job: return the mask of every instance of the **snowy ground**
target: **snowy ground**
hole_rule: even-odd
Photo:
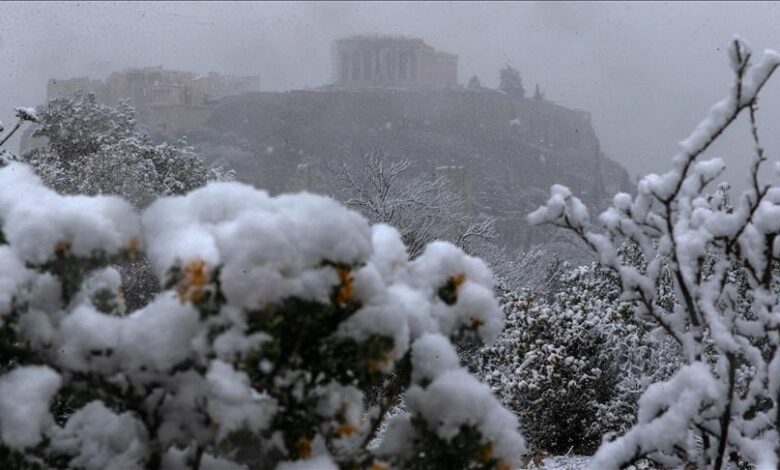
[[[537,470],[577,470],[586,469],[589,461],[589,457],[579,456],[558,456],[554,457],[548,457],[541,462],[541,466],[532,465],[526,468]]]
[[[531,465],[527,467],[521,467],[522,469],[526,470],[584,470],[588,468],[591,457],[585,456],[553,456],[543,459],[540,466]],[[632,466],[626,467],[630,470],[646,470],[651,467],[644,465],[637,466]]]

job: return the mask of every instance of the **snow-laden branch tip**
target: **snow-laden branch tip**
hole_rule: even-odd
[[[779,188],[758,183],[758,173],[765,158],[756,125],[756,105],[759,93],[780,64],[780,54],[766,50],[757,62],[744,41],[736,37],[729,47],[729,62],[735,78],[728,96],[715,105],[681,145],[681,152],[674,157],[672,170],[662,175],[649,174],[639,181],[636,195],[618,194],[592,227],[580,202],[568,189],[555,186],[547,203],[529,216],[529,222],[554,224],[573,231],[596,251],[602,262],[620,276],[624,299],[633,302],[635,315],[651,320],[680,345],[688,364],[670,381],[651,386],[641,400],[638,425],[617,440],[604,444],[594,460],[593,469],[620,468],[644,459],[670,466],[690,465],[721,470],[735,454],[760,468],[776,468],[780,453],[777,426],[780,422],[780,399],[776,392],[780,351],[780,336],[776,335],[780,268]],[[718,179],[726,166],[720,159],[700,160],[701,156],[746,109],[756,156],[748,168],[751,185],[732,204],[727,184],[708,194],[709,185]],[[625,241],[639,248],[642,262],[639,267],[627,265],[617,251]],[[673,284],[674,300],[662,299],[659,289],[666,282]]]
[[[15,116],[22,121],[27,121],[37,123],[40,121],[38,114],[34,108],[26,107],[16,107],[15,110]]]

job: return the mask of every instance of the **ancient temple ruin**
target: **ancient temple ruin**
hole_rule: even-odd
[[[74,92],[79,91],[94,93],[100,102],[113,106],[121,99],[130,98],[136,108],[141,108],[153,105],[169,105],[192,106],[206,105],[223,97],[261,90],[258,76],[239,76],[218,74],[213,72],[206,75],[198,75],[194,73],[167,69],[158,66],[133,69],[128,69],[110,74],[105,81],[86,78],[79,78],[62,80],[50,79],[47,85],[47,100],[65,97],[71,97]]]
[[[99,102],[115,107],[120,99],[130,99],[138,114],[139,118],[151,127],[164,132],[195,127],[205,124],[215,103],[225,97],[260,91],[260,79],[256,76],[241,76],[210,73],[202,76],[190,72],[171,70],[159,66],[124,70],[112,73],[104,80],[96,80],[87,77],[61,80],[57,79],[50,79],[47,84],[47,101],[71,96],[76,92],[94,93]]]
[[[363,35],[337,40],[333,46],[333,66],[334,84],[338,87],[390,87],[413,88],[454,88],[458,86],[457,77],[457,55],[435,50],[421,39],[404,37]]]

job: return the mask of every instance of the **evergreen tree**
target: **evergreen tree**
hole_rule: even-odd
[[[500,70],[500,84],[499,89],[509,95],[514,97],[525,98],[526,94],[519,71],[513,68],[507,64],[504,68]]]
[[[669,378],[679,364],[674,346],[649,330],[646,324],[634,320],[631,314],[631,304],[620,300],[620,286],[618,277],[607,268],[595,264],[572,270],[562,276],[561,283],[553,296],[548,299],[525,290],[518,293],[508,292],[501,297],[502,306],[507,316],[507,325],[496,343],[482,350],[482,374],[498,393],[501,400],[519,416],[525,434],[534,450],[560,454],[573,450],[577,453],[591,453],[597,448],[604,436],[625,431],[632,424],[641,392],[651,383]]]

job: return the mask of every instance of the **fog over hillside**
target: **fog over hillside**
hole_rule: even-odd
[[[72,2],[0,2],[0,469],[159,470],[780,470],[780,2]]]
[[[729,76],[723,52],[734,33],[740,32],[758,50],[780,44],[780,7],[777,3],[739,2],[697,3],[593,3],[559,2],[475,4],[434,2],[358,3],[353,2],[232,4],[227,8],[207,3],[183,4],[176,2],[91,4],[79,2],[40,4],[6,2],[0,20],[0,53],[9,66],[0,77],[0,98],[19,105],[37,105],[45,96],[45,81],[52,77],[101,76],[122,68],[158,65],[185,70],[260,75],[265,91],[321,86],[330,80],[330,49],[332,40],[353,34],[370,33],[400,34],[423,38],[433,46],[459,55],[459,79],[463,84],[473,75],[478,75],[485,86],[497,87],[498,71],[506,62],[520,70],[530,89],[539,82],[549,98],[566,106],[584,109],[593,114],[594,126],[606,153],[625,165],[632,174],[663,171],[685,133],[680,130],[690,128],[723,93],[718,84]],[[740,138],[729,136],[716,149],[729,163],[739,161]],[[780,91],[768,88],[764,102],[767,113],[776,113]],[[780,153],[780,132],[766,132],[766,147]],[[744,178],[737,171],[729,179]]]

